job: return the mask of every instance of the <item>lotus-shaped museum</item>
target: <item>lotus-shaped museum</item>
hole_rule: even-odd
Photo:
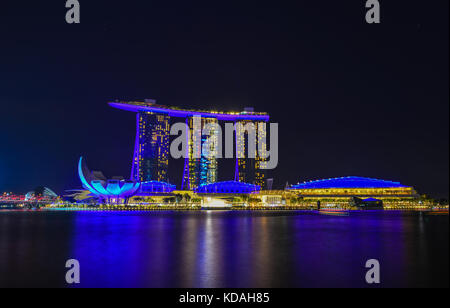
[[[125,180],[118,178],[111,179],[107,180],[101,172],[90,172],[82,156],[79,161],[78,170],[79,176],[84,188],[90,191],[94,195],[104,199],[126,199],[132,196],[137,193],[140,187],[140,183]]]
[[[142,196],[146,196],[162,194],[170,194],[175,190],[175,186],[168,183],[156,181],[137,182],[133,181],[125,180],[121,177],[115,177],[112,179],[106,179],[102,172],[96,171],[90,171],[82,156],[78,165],[78,174],[84,188],[90,191],[95,196],[108,202],[114,201],[118,203],[122,200],[124,201],[136,195]]]

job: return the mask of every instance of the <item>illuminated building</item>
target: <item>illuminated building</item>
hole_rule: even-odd
[[[255,123],[256,129],[269,121],[269,115],[265,113],[259,113],[249,109],[242,112],[226,112],[193,110],[169,107],[157,104],[154,100],[146,100],[142,102],[112,102],[108,104],[115,108],[137,113],[137,134],[131,179],[140,182],[153,180],[167,182],[167,178],[169,147],[169,123],[171,118],[184,118],[191,131],[183,173],[182,189],[192,190],[203,185],[218,182],[218,167],[217,158],[204,155],[200,149],[194,147],[197,142],[198,135],[192,133],[194,118],[201,118],[201,128],[208,124],[218,123],[220,121],[226,121],[236,123]],[[235,180],[258,185],[264,187],[266,175],[262,167],[265,161],[257,155],[251,159],[236,159]],[[200,136],[200,145],[206,141],[207,136]],[[217,138],[213,131],[210,138]],[[248,142],[241,138],[236,142]],[[215,152],[213,145],[209,152]]]
[[[82,157],[81,156],[78,166],[78,174],[84,188],[90,192],[95,197],[108,203],[126,203],[129,198],[136,195],[142,196],[160,194],[167,194],[171,193],[175,190],[175,186],[165,182],[155,181],[142,181],[144,182],[129,181],[116,177],[112,179],[107,179],[99,172],[91,172],[88,168]]]
[[[267,137],[266,122],[256,122],[255,124],[256,128],[258,144],[258,146],[261,141],[261,146],[259,146],[258,151],[256,155],[255,162],[255,167],[254,184],[258,185],[262,188],[266,188],[266,180],[267,176],[265,167],[267,163],[266,158],[262,158],[267,156],[266,150],[267,152]]]
[[[137,193],[140,186],[140,182],[127,181],[119,179],[115,179],[107,180],[106,178],[98,176],[99,173],[89,171],[88,167],[82,157],[81,157],[79,161],[78,168],[78,174],[84,188],[90,191],[96,197],[109,203],[113,202],[118,203],[122,200],[125,200]]]
[[[249,111],[237,112],[226,112],[210,111],[186,109],[172,107],[156,104],[154,100],[147,100],[144,102],[110,102],[109,105],[114,108],[133,112],[146,111],[156,113],[164,113],[171,117],[185,118],[198,116],[196,117],[216,118],[220,121],[232,121],[230,122],[245,120],[262,121],[266,122],[269,121],[269,115],[266,113]]]
[[[253,183],[254,181],[253,175],[255,174],[255,158],[250,158],[250,156],[256,157],[257,149],[252,153],[249,147],[249,133],[246,126],[254,123],[248,120],[243,121],[239,121],[236,123],[241,125],[236,126],[236,148],[237,164],[237,168],[235,176],[235,180],[245,183]]]
[[[25,194],[25,201],[31,200],[37,197],[42,197],[50,199],[55,199],[59,196],[56,193],[49,188],[45,187],[41,187],[38,189],[36,189]]]
[[[324,204],[340,206],[350,206],[351,204],[360,203],[358,200],[369,202],[382,201],[384,205],[388,207],[394,205],[408,205],[417,204],[419,196],[413,187],[404,185],[397,182],[361,177],[349,176],[351,177],[344,177],[312,181],[290,186],[288,190],[295,193],[302,198],[304,202],[314,204],[321,201]]]
[[[188,143],[188,154],[185,160],[185,163],[183,177],[183,188],[185,188],[193,190],[201,185],[213,183],[217,182],[218,178],[218,167],[217,158],[215,154],[217,150],[215,147],[218,141],[218,134],[213,130],[210,131],[210,136],[202,135],[198,135],[194,133],[194,118],[191,117],[187,119],[190,131]],[[204,117],[199,118],[200,128],[203,130],[206,125],[211,124],[213,125],[218,124],[217,118],[209,118]],[[203,146],[206,141],[209,137],[209,149],[207,149],[208,153],[202,153],[202,147],[194,148],[196,143]],[[195,139],[200,137],[200,141]]]
[[[146,181],[148,182],[144,182],[140,183],[141,186],[138,195],[141,196],[149,195],[164,194],[172,193],[176,188],[176,186],[165,182],[155,181]]]
[[[425,208],[433,205],[432,201],[419,197],[414,188],[396,182],[360,177],[344,177],[306,182],[288,187],[284,190],[264,190],[266,179],[265,171],[267,144],[266,127],[269,117],[266,113],[257,113],[250,109],[236,113],[180,109],[157,105],[152,99],[144,102],[114,102],[109,104],[115,108],[135,112],[137,119],[137,128],[131,177],[129,181],[120,178],[106,179],[101,172],[90,172],[81,157],[78,167],[79,176],[84,188],[93,196],[108,203],[125,203],[134,196],[135,205],[158,203],[158,206],[173,202],[166,199],[183,200],[186,204],[195,203],[204,205],[206,197],[208,206],[219,206],[241,204],[252,207],[278,206],[288,208],[323,206],[327,207],[404,208]],[[218,182],[218,164],[216,154],[220,134],[215,134],[214,129],[207,135],[197,133],[210,124],[217,125],[220,120],[235,123],[236,145],[235,181]],[[183,118],[189,129],[186,152],[181,191],[176,191],[175,185],[168,184],[170,121],[172,117]],[[254,126],[255,148],[253,153],[248,153],[253,147],[247,126]],[[204,146],[208,140],[209,148]]]
[[[137,112],[137,131],[135,149],[133,160],[132,176],[132,180],[142,182],[155,180],[153,181],[168,182],[169,142],[170,130],[170,118],[167,114],[161,113],[156,113],[144,111]]]
[[[306,182],[292,186],[288,189],[298,192],[302,196],[328,197],[329,196],[345,196],[368,197],[406,197],[413,198],[418,196],[413,187],[403,185],[398,182],[396,182],[360,177],[349,176],[351,177],[346,177],[329,179]]]
[[[261,190],[260,186],[251,184],[234,181],[227,181],[225,182],[220,182],[209,184],[203,185],[197,188],[195,192],[199,194],[252,194],[257,193]]]
[[[241,125],[236,125],[236,142],[237,160],[235,180],[246,183],[252,183],[258,185],[262,188],[265,188],[266,174],[266,170],[264,167],[266,163],[265,155],[267,150],[266,145],[267,142],[266,122],[260,121],[243,120],[236,123]],[[249,125],[253,125],[256,143],[256,146],[253,152],[249,144],[250,139],[249,136]],[[265,151],[262,153],[259,151],[261,150]],[[263,142],[260,146],[259,142]],[[238,158],[240,157],[246,157],[244,158]]]

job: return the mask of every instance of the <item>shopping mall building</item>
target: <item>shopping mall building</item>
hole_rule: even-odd
[[[324,207],[378,207],[391,208],[414,207],[420,207],[424,203],[420,201],[420,197],[413,187],[396,182],[363,177],[350,176],[344,177],[318,180],[300,183],[292,186],[287,189],[296,194],[304,205],[314,205],[319,204]]]

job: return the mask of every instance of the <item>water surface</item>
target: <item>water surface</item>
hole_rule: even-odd
[[[378,259],[381,264],[381,287],[449,287],[449,233],[448,216],[427,216],[416,213],[374,211],[353,213],[348,217],[328,216],[305,212],[240,212],[225,211],[187,212],[36,212],[0,211],[0,287],[65,287],[65,260],[78,259],[81,266],[81,287],[365,287],[365,262],[369,259]]]

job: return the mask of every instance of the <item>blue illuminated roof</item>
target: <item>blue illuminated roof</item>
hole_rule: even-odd
[[[225,182],[219,182],[208,184],[202,185],[196,189],[197,194],[198,193],[221,194],[246,194],[259,192],[261,188],[260,186],[241,182],[233,181],[227,181]]]
[[[316,189],[339,188],[394,188],[407,187],[398,182],[389,181],[363,177],[349,176],[350,177],[345,177],[319,180],[301,183],[296,185],[292,185],[289,189]]]
[[[141,185],[140,193],[145,194],[169,193],[173,192],[176,188],[176,186],[165,182],[153,181],[148,181],[146,182],[142,182]]]
[[[365,198],[367,199],[363,199],[363,201],[368,202],[377,202],[381,201],[381,200],[373,198]]]

